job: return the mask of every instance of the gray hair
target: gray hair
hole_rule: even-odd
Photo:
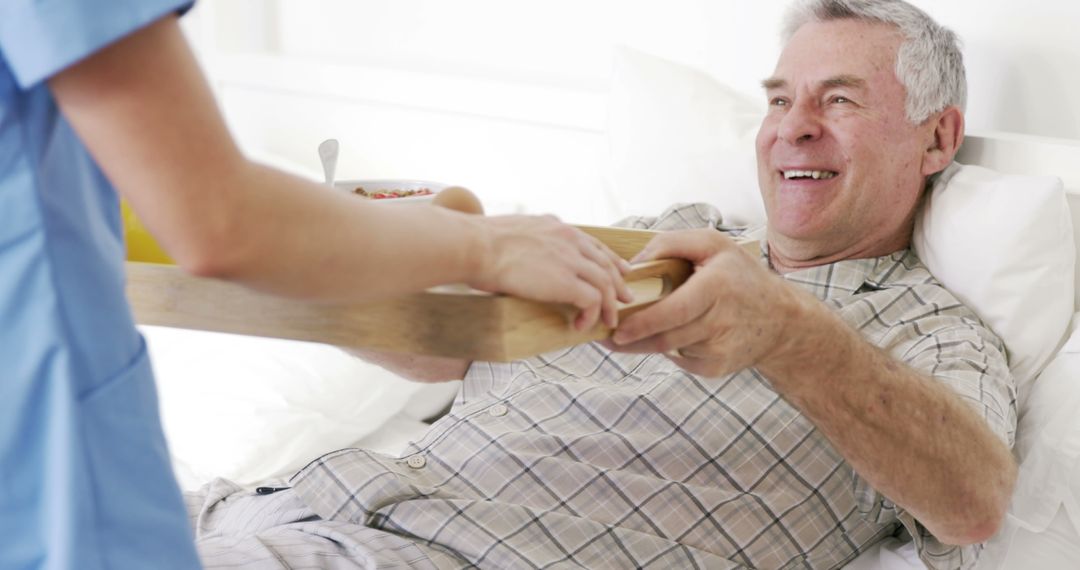
[[[810,22],[824,22],[843,19],[853,19],[895,25],[905,38],[898,51],[895,74],[906,91],[906,117],[913,124],[922,124],[933,114],[953,105],[964,111],[967,94],[966,75],[958,37],[950,30],[938,24],[923,11],[902,0],[801,0],[792,5],[785,14],[782,38],[785,45],[801,26]]]

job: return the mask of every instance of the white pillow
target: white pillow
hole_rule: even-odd
[[[1020,413],[1015,452],[1020,462],[1019,476],[1004,528],[989,543],[980,562],[979,569],[1067,568],[1080,566],[1080,476],[1080,389],[1080,313],[1073,316],[1072,335],[1031,387],[1029,396]],[[1032,563],[1051,559],[1072,562],[1067,566],[1048,563]]]
[[[453,396],[446,387],[409,382],[385,370],[359,360],[334,347],[310,343],[158,327],[140,327],[147,340],[159,390],[163,425],[181,486],[189,490],[219,475],[245,485],[286,477],[322,454],[348,446],[374,432],[394,415],[404,414],[414,401],[434,389],[444,406]]]
[[[762,223],[765,215],[758,188],[754,140],[765,108],[764,103],[742,95],[698,70],[622,47],[616,53],[609,95],[607,132],[610,152],[606,173],[607,188],[619,217],[634,215],[656,215],[672,204],[682,202],[705,202],[718,205],[728,223]]]
[[[1005,175],[982,167],[954,164],[949,167],[934,184],[916,221],[913,243],[915,250],[933,274],[961,300],[970,306],[1004,341],[1008,349],[1011,369],[1017,381],[1022,400],[1029,384],[1055,352],[1064,337],[1073,308],[1075,250],[1071,220],[1061,180],[1050,176]]]
[[[953,166],[939,178],[917,221],[913,244],[916,251],[938,279],[979,314],[1007,344],[1012,368],[1022,392],[1060,344],[1073,307],[1075,253],[1069,216],[1061,181],[1051,177],[1002,175],[983,168]],[[657,215],[672,203],[702,201],[716,205],[729,221],[746,224],[764,221],[764,210],[758,191],[753,140],[765,106],[741,95],[699,70],[624,48],[617,53],[610,91],[608,133],[611,154],[608,171],[609,189],[621,215]]]

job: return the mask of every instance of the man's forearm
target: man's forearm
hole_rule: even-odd
[[[781,347],[757,367],[780,393],[810,419],[868,483],[908,511],[943,542],[962,544],[984,541],[996,531],[1006,509],[1016,476],[1016,465],[1008,449],[969,406],[948,388],[902,364],[869,343],[816,300],[798,293],[795,328]]]

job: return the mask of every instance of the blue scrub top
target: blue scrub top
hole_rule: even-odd
[[[125,297],[121,224],[116,194],[58,109],[45,81],[54,74],[121,37],[189,4],[189,0],[3,0],[0,4],[0,568],[195,568],[199,566],[183,501],[173,477],[159,418],[156,392],[144,342],[136,330]]]

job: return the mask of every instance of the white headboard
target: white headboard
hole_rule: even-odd
[[[1073,239],[1080,253],[1080,141],[1069,140],[1010,133],[995,132],[968,135],[957,157],[957,162],[983,166],[1005,173],[1013,174],[1046,175],[1057,176],[1063,180],[1073,225]],[[1080,309],[1080,287],[1078,286],[1074,306]],[[1080,284],[1080,262],[1076,266],[1077,283]]]

